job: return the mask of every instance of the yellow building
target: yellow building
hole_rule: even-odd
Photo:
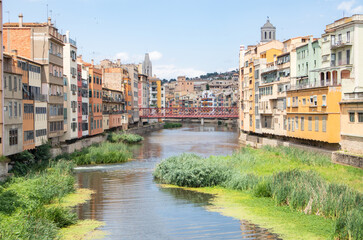
[[[155,77],[153,78],[149,78],[150,86],[150,107],[154,107],[161,108],[161,81],[159,78],[155,78]]]
[[[284,127],[287,131],[287,136],[300,139],[304,139],[330,143],[340,143],[340,108],[339,103],[342,97],[341,90],[341,86],[322,86],[324,87],[308,88],[297,90],[291,90],[287,92],[287,115],[284,123]]]

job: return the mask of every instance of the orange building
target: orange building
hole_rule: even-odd
[[[89,135],[95,135],[103,132],[102,121],[103,123],[102,112],[102,70],[100,69],[95,68],[93,64],[91,64],[89,68],[89,124]]]

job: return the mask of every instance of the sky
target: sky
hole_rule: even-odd
[[[3,22],[17,22],[19,13],[24,14],[24,22],[46,22],[47,16],[51,16],[57,28],[64,34],[68,29],[72,38],[77,40],[78,54],[82,54],[86,61],[93,59],[97,62],[103,59],[121,59],[122,63],[141,63],[146,52],[150,53],[153,69],[153,74],[162,79],[168,79],[183,75],[190,77],[194,77],[210,72],[223,72],[238,68],[239,52],[240,45],[252,45],[258,43],[260,39],[260,27],[265,23],[268,15],[271,22],[276,28],[276,39],[283,41],[293,37],[309,35],[319,38],[324,31],[326,25],[344,16],[350,16],[354,14],[363,13],[363,0],[306,0],[302,1],[262,0],[247,1],[243,0],[3,0]]]

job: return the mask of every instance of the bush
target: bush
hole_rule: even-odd
[[[165,123],[163,128],[165,129],[176,128],[182,127],[182,124],[181,123],[167,122]]]
[[[333,165],[327,157],[314,153],[310,153],[297,149],[281,147],[274,148],[266,147],[260,150],[245,148],[229,157],[213,157],[205,158],[192,154],[185,154],[168,158],[157,165],[153,174],[155,178],[163,183],[189,187],[195,187],[220,186],[236,190],[247,190],[257,197],[272,197],[277,205],[288,205],[291,209],[295,209],[306,214],[317,214],[336,221],[335,236],[341,239],[362,239],[363,231],[363,194],[344,185],[326,181],[314,170],[304,171],[295,169],[291,170],[284,170],[287,163],[307,169],[307,166],[313,166],[309,169],[327,169],[332,172],[336,171],[335,166],[331,169],[326,167]],[[266,169],[264,165],[271,167]],[[274,161],[272,166],[270,161]]]
[[[34,157],[36,161],[41,161],[39,162],[45,161],[49,161],[51,158],[51,154],[50,149],[51,151],[51,145],[48,143],[44,143],[46,144],[41,145],[35,149],[34,153]]]
[[[130,159],[132,156],[131,152],[128,151],[127,146],[121,143],[115,143],[105,142],[98,146],[92,146],[83,151],[82,154],[76,153],[71,155],[72,160],[78,165],[96,164],[107,163],[117,163],[124,162]]]
[[[63,208],[56,206],[45,206],[54,200],[61,198],[74,191],[75,179],[72,172],[73,166],[72,162],[61,161],[49,163],[48,168],[39,172],[32,171],[24,177],[12,177],[0,190],[0,239],[56,239],[58,228],[67,226],[76,222],[76,215],[69,209]]]
[[[139,135],[135,134],[118,134],[113,132],[108,135],[107,140],[112,143],[122,142],[127,143],[137,143],[144,140],[144,138]]]
[[[208,164],[203,158],[194,154],[182,154],[182,155],[174,157],[169,158],[165,160],[158,164],[154,172],[154,177],[165,183],[170,184],[174,184],[179,186],[194,187],[202,187],[213,186],[224,183],[230,176],[231,171],[230,173],[229,169],[222,166],[218,166],[218,164],[212,165]]]

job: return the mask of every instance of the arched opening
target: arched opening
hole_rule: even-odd
[[[341,73],[341,79],[350,79],[350,71],[348,70],[342,70]]]
[[[267,32],[263,33],[265,34],[264,38],[267,39]]]
[[[329,85],[330,83],[331,78],[331,74],[332,73],[328,72],[326,74],[326,84]]]
[[[269,39],[271,39],[271,32],[269,32]]]
[[[337,71],[333,71],[332,80],[333,78],[333,85],[337,85],[337,79],[338,81],[337,77],[338,77]]]
[[[321,72],[320,75],[321,86],[324,86],[325,84],[325,73],[323,72]]]

